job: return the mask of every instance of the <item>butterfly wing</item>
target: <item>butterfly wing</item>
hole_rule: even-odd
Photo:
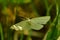
[[[45,24],[49,21],[50,17],[51,16],[46,16],[44,17],[40,17],[31,19],[31,24],[32,22],[31,27],[31,28],[35,30],[39,30],[43,28],[43,24]]]
[[[44,24],[45,24],[49,21],[50,17],[51,16],[46,16],[42,17],[39,17],[31,19],[31,22],[38,24],[41,24],[39,25]]]
[[[38,30],[39,30],[43,28],[43,25],[38,24],[34,23],[31,22],[31,29]]]
[[[22,27],[22,30],[30,30],[32,28],[30,27],[31,25],[28,22],[27,20],[26,21],[21,21],[21,22],[19,22],[19,23],[15,24],[16,27],[18,28],[18,30],[21,30],[21,29],[19,29],[20,28]],[[12,27],[13,27],[13,26]],[[13,29],[13,28],[12,28]],[[16,29],[16,28],[15,29]]]

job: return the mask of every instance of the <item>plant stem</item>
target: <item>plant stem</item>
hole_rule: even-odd
[[[46,8],[47,10],[48,8],[48,0],[44,0],[44,1]]]
[[[50,5],[47,9],[47,11],[46,15],[49,16],[50,16],[50,11],[53,5],[54,4]]]
[[[1,40],[4,40],[3,33],[3,31],[1,23],[0,24],[0,30],[1,36]]]
[[[37,13],[33,13],[37,16],[39,16],[39,15],[35,6],[34,2],[31,0],[33,11]]]
[[[20,40],[23,40],[24,31],[22,31],[21,35]]]
[[[31,38],[32,30],[29,30],[29,34],[27,38],[27,40],[31,40]]]

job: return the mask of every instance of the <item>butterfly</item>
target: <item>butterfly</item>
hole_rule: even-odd
[[[38,17],[30,19],[28,17],[27,20],[22,21],[16,24],[11,26],[11,29],[20,30],[29,30],[33,29],[34,30],[39,30],[43,28],[44,26],[42,25],[44,25],[50,20],[50,16],[45,16],[41,17]]]

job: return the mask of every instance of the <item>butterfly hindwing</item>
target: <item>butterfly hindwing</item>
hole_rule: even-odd
[[[38,24],[34,23],[32,24],[31,25],[31,29],[38,30],[42,29],[43,27],[43,25]],[[31,21],[31,23],[32,23],[32,22]]]

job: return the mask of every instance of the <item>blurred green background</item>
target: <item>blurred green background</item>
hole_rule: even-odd
[[[0,40],[58,40],[58,38],[60,35],[60,2],[59,4],[60,0],[0,0]],[[24,18],[28,18],[41,17],[42,16],[50,16],[51,18],[47,24],[43,26],[45,27],[40,30],[36,31],[37,30],[32,30],[31,36],[30,34],[29,36],[29,32],[26,30],[23,31],[23,33],[19,31],[17,31],[10,29],[11,26],[15,24],[24,20]],[[60,40],[60,39],[59,38],[59,40]]]

